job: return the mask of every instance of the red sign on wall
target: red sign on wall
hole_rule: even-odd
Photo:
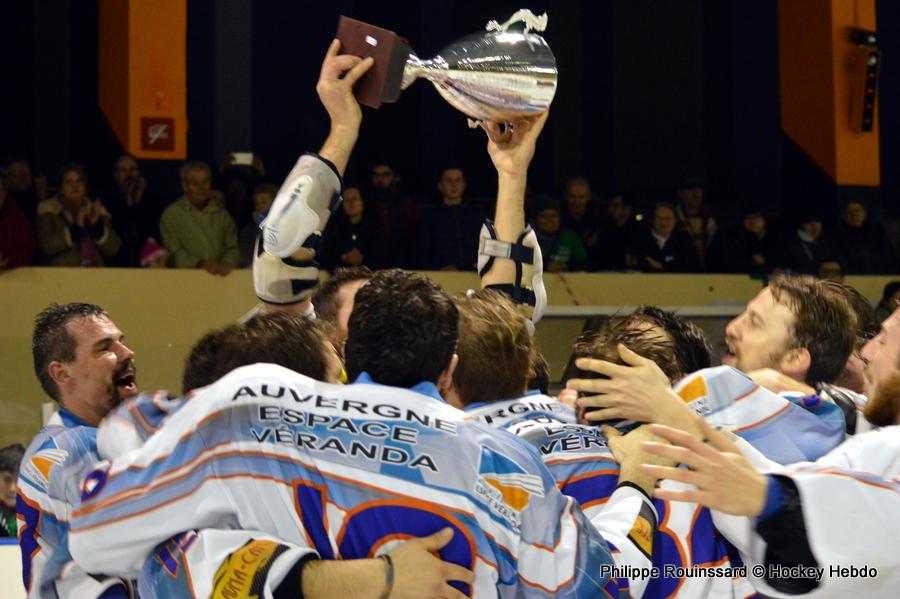
[[[173,151],[175,142],[175,122],[173,118],[141,117],[141,149],[149,151]]]

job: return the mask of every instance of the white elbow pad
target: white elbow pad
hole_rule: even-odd
[[[265,252],[281,258],[289,257],[303,246],[317,252],[321,233],[325,228],[331,215],[341,203],[341,179],[333,165],[317,155],[308,153],[301,156],[281,187],[265,219],[261,225]]]
[[[477,268],[481,278],[492,268],[495,258],[503,258],[511,260],[515,263],[516,273],[515,283],[511,285],[490,285],[489,288],[496,289],[507,294],[516,302],[533,307],[530,331],[534,333],[533,327],[543,316],[547,303],[547,296],[542,276],[543,272],[543,260],[541,251],[535,232],[527,224],[515,243],[497,240],[492,220],[486,219],[480,233]]]
[[[319,272],[318,265],[314,262],[297,262],[288,258],[282,259],[265,252],[260,241],[260,236],[257,236],[252,267],[253,273],[254,289],[258,298],[264,302],[272,304],[285,305],[297,303],[309,298],[315,290],[319,281]]]

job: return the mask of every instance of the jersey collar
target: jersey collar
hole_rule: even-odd
[[[58,413],[65,427],[70,428],[80,426],[95,428],[65,408],[60,406]]]
[[[485,406],[490,404],[517,401],[520,399],[530,396],[540,395],[542,391],[538,390],[529,390],[520,396],[512,399],[504,400],[500,400],[489,402],[478,402],[466,405],[463,409],[465,411],[469,411],[477,409]]]
[[[426,395],[443,403],[446,403],[439,393],[435,384],[428,381],[423,381],[407,389],[421,394]],[[352,384],[369,384],[383,386],[388,386],[375,382],[368,373],[364,371],[359,374]]]

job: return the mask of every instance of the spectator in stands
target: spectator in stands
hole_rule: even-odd
[[[333,215],[324,234],[322,257],[322,264],[330,270],[339,267],[355,267],[362,266],[373,267],[376,263],[376,254],[378,243],[378,224],[374,217],[367,211],[360,189],[355,186],[346,187],[342,194],[343,199],[341,211]]]
[[[9,193],[9,178],[7,172],[0,168],[0,270],[30,265],[33,261],[34,251],[34,238],[29,220]]]
[[[586,250],[590,252],[598,243],[601,220],[597,204],[593,200],[590,186],[587,180],[581,177],[577,177],[568,180],[565,186],[563,196],[565,204],[562,214],[562,227],[574,231],[579,237]]]
[[[58,195],[43,201],[38,205],[36,226],[38,247],[49,264],[53,266],[80,266],[93,267],[104,266],[107,260],[115,258],[121,247],[121,240],[114,228],[110,214],[99,200],[93,200],[88,196],[86,172],[79,164],[68,164],[62,168],[59,180]]]
[[[687,179],[677,191],[678,203],[675,212],[679,224],[691,235],[699,257],[704,258],[717,229],[717,224],[709,209],[704,203],[704,188],[702,182],[697,179]]]
[[[241,267],[249,267],[252,263],[254,247],[260,224],[267,214],[278,192],[278,187],[272,184],[263,183],[256,186],[253,191],[253,197],[254,209],[252,215],[252,221],[241,227],[239,234],[239,242],[241,253]]]
[[[370,208],[374,213],[379,223],[381,241],[380,239],[379,265],[385,268],[400,267],[409,267],[413,265],[412,255],[413,243],[416,238],[416,231],[420,218],[420,210],[411,198],[403,194],[400,188],[400,177],[390,162],[382,161],[374,164],[371,171],[371,190],[367,197]]]
[[[443,171],[437,187],[441,195],[441,204],[434,206],[429,206],[424,213],[419,227],[416,246],[416,259],[420,268],[428,270],[475,270],[475,265],[479,232],[484,219],[484,212],[480,207],[467,203],[463,197],[466,187],[464,172],[459,168],[451,167]]]
[[[172,255],[173,265],[177,268],[202,268],[211,274],[225,276],[240,264],[240,253],[235,222],[214,195],[211,188],[211,171],[207,164],[200,162],[186,162],[180,172],[184,194],[163,212],[160,223],[163,244]]]
[[[147,192],[147,183],[140,170],[137,160],[129,154],[124,154],[117,159],[113,171],[113,185],[104,196],[108,208],[122,241],[122,247],[116,264],[132,267],[137,266],[144,243],[151,237],[159,238],[158,224],[162,211],[162,207],[158,199]]]
[[[19,467],[24,453],[24,446],[15,443],[0,450],[0,537],[17,537],[16,509],[16,490]]]
[[[844,283],[845,269],[842,262],[839,258],[831,256],[824,259],[819,265],[817,275],[821,279],[830,280],[839,283]]]
[[[544,269],[549,272],[559,272],[584,270],[587,263],[587,253],[578,235],[570,229],[561,226],[561,210],[560,203],[557,199],[550,196],[539,196],[537,204],[537,213],[535,217],[535,230],[543,257]]]
[[[724,231],[713,238],[707,258],[707,271],[725,273],[746,273],[757,274],[772,271],[775,248],[775,243],[767,227],[766,219],[758,208],[750,206],[743,211],[741,224],[733,229]]]
[[[845,203],[841,220],[837,229],[837,241],[846,264],[848,274],[883,274],[896,272],[896,258],[884,228],[881,223],[869,217],[865,204],[858,199],[850,199]]]
[[[900,308],[900,281],[891,281],[884,286],[882,297],[875,309],[875,318],[879,324],[885,320],[898,308]]]
[[[598,242],[589,252],[591,270],[630,270],[638,268],[637,260],[632,250],[634,244],[642,233],[638,223],[633,216],[631,201],[625,194],[616,194],[611,197],[607,209],[607,213],[601,224],[601,231]]]
[[[249,162],[240,163],[236,153],[229,153],[219,168],[221,188],[223,191],[224,201],[223,205],[234,220],[238,229],[242,230],[245,225],[252,224],[255,207],[252,193],[265,177],[265,168],[260,158],[254,154]]]
[[[6,170],[9,176],[9,194],[23,211],[31,222],[35,222],[38,203],[47,198],[47,180],[42,176],[34,177],[29,163],[23,159],[16,159],[9,163]]]
[[[650,228],[640,234],[634,247],[640,269],[646,272],[699,272],[701,267],[699,255],[690,234],[683,229],[677,227],[677,220],[675,210],[671,204],[662,203],[655,205]]]
[[[168,267],[168,259],[170,255],[166,249],[159,245],[155,238],[151,237],[144,243],[141,251],[140,260],[140,266],[146,268],[153,268],[155,269]]]
[[[790,236],[784,248],[784,256],[781,260],[781,266],[797,273],[804,274],[818,275],[819,265],[827,258],[836,258],[840,260],[843,258],[837,245],[829,236],[825,234],[821,216],[813,211],[803,217],[794,236]]]

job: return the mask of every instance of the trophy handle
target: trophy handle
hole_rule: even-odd
[[[501,24],[494,20],[489,21],[486,26],[486,31],[494,31],[502,33],[506,33],[512,25],[520,22],[524,22],[524,29],[523,33],[527,33],[532,30],[542,32],[546,29],[548,18],[547,14],[545,13],[538,17],[527,9],[520,9],[511,16],[508,20]]]

